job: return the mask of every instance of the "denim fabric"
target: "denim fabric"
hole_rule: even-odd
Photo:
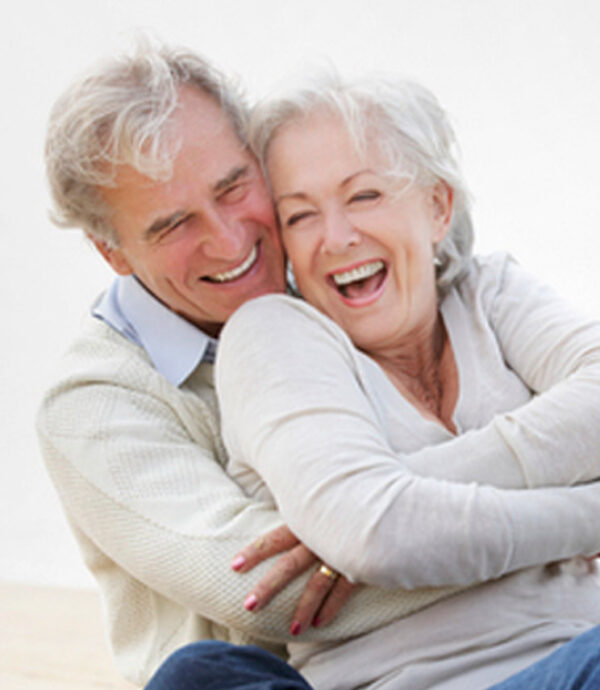
[[[144,690],[312,690],[306,681],[291,667],[273,654],[254,646],[237,646],[222,642],[211,641],[193,643],[177,651],[162,665]],[[493,686],[488,690],[600,690],[600,625],[567,643],[544,659],[502,682]]]
[[[599,626],[573,639],[545,658],[504,681],[488,689],[490,690],[600,690],[600,626]]]
[[[224,642],[209,641],[190,644],[177,651],[167,659],[147,685],[146,690],[312,690],[309,686],[293,668],[271,653],[254,646],[236,646]]]

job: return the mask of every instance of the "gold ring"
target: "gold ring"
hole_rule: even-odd
[[[338,573],[331,569],[326,565],[322,564],[319,569],[320,573],[334,581],[339,577],[339,573]]]

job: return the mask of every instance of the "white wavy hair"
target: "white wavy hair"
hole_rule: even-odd
[[[246,145],[247,108],[238,84],[230,81],[202,57],[186,49],[153,44],[148,38],[140,36],[132,52],[100,62],[74,82],[56,102],[51,112],[48,126],[45,151],[46,171],[53,203],[51,219],[60,227],[80,227],[88,234],[113,246],[118,245],[118,237],[111,221],[111,210],[99,193],[100,188],[114,186],[117,167],[127,164],[153,180],[167,180],[172,173],[172,164],[179,147],[178,137],[165,126],[177,106],[179,89],[184,86],[195,88],[215,99],[228,117],[242,145]]]
[[[329,70],[300,87],[261,102],[255,107],[250,119],[249,140],[268,179],[268,171],[265,164],[270,145],[279,130],[287,124],[305,118],[319,110],[324,110],[342,119],[359,151],[364,153],[368,143],[375,143],[385,163],[385,174],[423,186],[444,182],[453,190],[454,202],[450,228],[444,239],[435,248],[438,293],[443,294],[461,277],[472,251],[473,235],[469,193],[460,169],[457,142],[447,115],[431,92],[416,83],[395,77],[375,75],[351,82],[343,81],[335,71]]]

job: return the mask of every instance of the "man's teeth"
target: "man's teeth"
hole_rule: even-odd
[[[335,283],[339,286],[343,286],[353,282],[366,279],[374,275],[384,268],[384,263],[380,260],[368,263],[367,263],[345,272],[337,273],[332,276]]]
[[[250,268],[255,262],[257,258],[257,247],[255,244],[246,260],[241,264],[232,270],[216,274],[210,277],[211,281],[223,283],[224,282],[232,281],[240,276],[250,269]]]

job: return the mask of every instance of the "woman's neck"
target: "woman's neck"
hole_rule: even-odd
[[[367,353],[379,364],[396,387],[424,416],[433,417],[454,433],[456,432],[452,418],[458,395],[458,376],[450,342],[441,316],[438,314],[433,322],[395,348],[388,348],[384,351]]]

